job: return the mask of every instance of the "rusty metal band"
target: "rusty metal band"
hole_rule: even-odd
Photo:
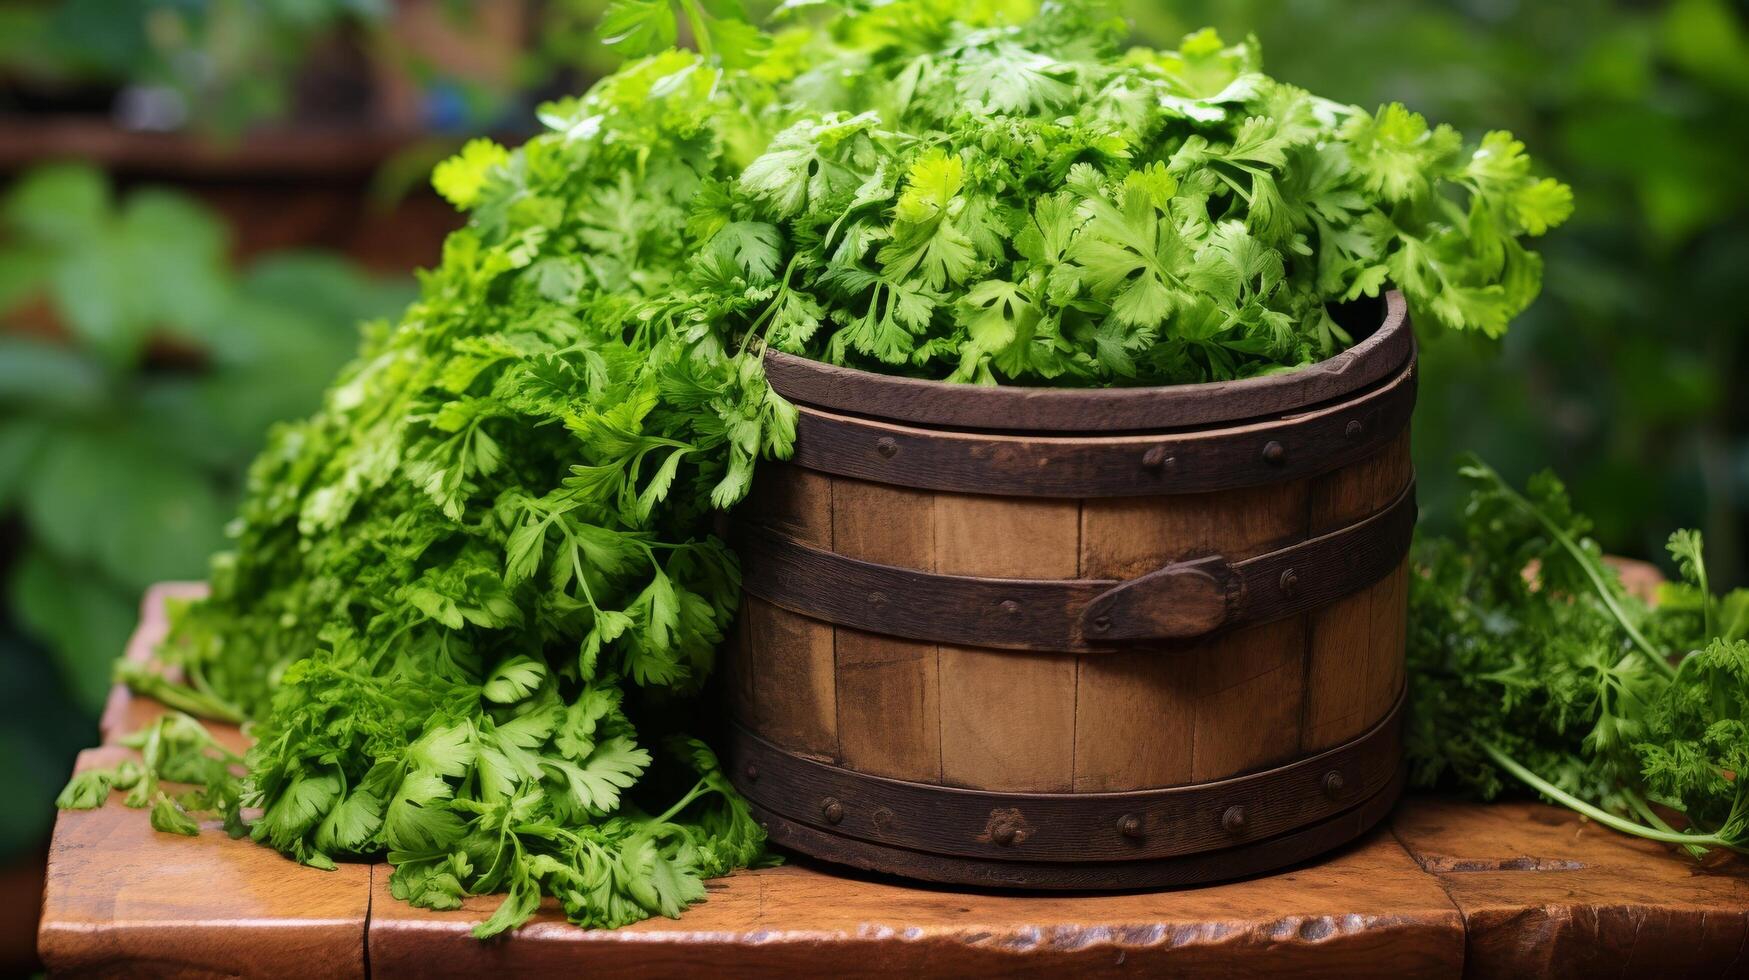
[[[1157,387],[1078,389],[952,384],[880,374],[827,364],[773,351],[765,353],[765,375],[775,390],[792,401],[830,411],[930,425],[946,420],[963,429],[1104,433],[1169,429],[1270,417],[1346,397],[1398,371],[1412,354],[1413,338],[1403,295],[1393,290],[1380,301],[1370,301],[1376,326],[1352,348],[1296,371],[1234,381]]]
[[[927,881],[976,887],[1072,890],[1167,888],[1230,880],[1283,869],[1333,850],[1360,837],[1386,817],[1401,795],[1404,779],[1400,769],[1389,785],[1350,810],[1274,838],[1215,851],[1173,857],[1113,862],[1032,863],[938,855],[872,843],[783,818],[757,804],[750,805],[754,817],[766,828],[771,842],[832,863]]]
[[[1408,551],[1417,514],[1412,479],[1392,504],[1354,524],[1290,546],[1230,564],[1217,556],[1174,563],[1137,579],[1022,580],[941,574],[859,560],[807,545],[768,527],[738,522],[732,533],[742,561],[745,592],[773,604],[820,621],[896,637],[990,648],[1056,652],[1093,652],[1123,648],[1125,643],[1194,639],[1218,631],[1282,618],[1327,605],[1379,581],[1401,564]]]
[[[757,806],[795,824],[874,845],[936,855],[1009,863],[1114,863],[1177,858],[1266,841],[1336,817],[1389,790],[1401,767],[1400,719],[1402,695],[1384,719],[1368,732],[1341,746],[1281,767],[1221,781],[1134,792],[1067,794],[991,792],[925,784],[858,773],[780,749],[736,724],[730,735],[731,775],[738,790]]]
[[[1288,417],[1218,429],[1120,437],[1013,435],[931,429],[829,412],[800,404],[793,463],[806,469],[875,482],[930,490],[1005,496],[1060,498],[1116,497],[1220,491],[1300,479],[1331,471],[1381,452],[1408,424],[1416,398],[1416,374],[1413,360],[1381,384],[1351,398]]]

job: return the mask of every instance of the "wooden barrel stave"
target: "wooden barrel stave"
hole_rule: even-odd
[[[999,651],[943,644],[937,647],[940,692],[941,781],[944,785],[1033,792],[1067,792],[1073,789],[1075,715],[1075,658],[1058,655]],[[1018,503],[1012,499],[935,494],[935,573],[1055,580],[1078,576],[1079,502],[1040,498]]]
[[[1341,743],[1367,729],[1387,710],[1404,683],[1403,663],[1407,608],[1407,558],[1391,577],[1308,615],[1307,696],[1302,736],[1305,750],[1317,750]],[[1310,501],[1310,533],[1323,533],[1366,516],[1394,499],[1413,478],[1407,429],[1387,451],[1318,480]]]

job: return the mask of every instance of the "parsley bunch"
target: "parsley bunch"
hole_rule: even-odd
[[[1462,470],[1474,484],[1461,539],[1424,542],[1419,557],[1424,573],[1412,578],[1409,659],[1412,718],[1406,741],[1413,775],[1421,785],[1454,784],[1490,798],[1511,788],[1529,789],[1622,832],[1683,846],[1698,855],[1716,847],[1749,853],[1749,713],[1749,589],[1713,596],[1698,532],[1678,531],[1668,544],[1684,581],[1663,586],[1654,607],[1624,591],[1555,477],[1545,472],[1520,494],[1479,461]],[[1683,829],[1672,827],[1669,814],[1680,815]]]
[[[1420,322],[1499,335],[1540,290],[1541,262],[1522,243],[1568,218],[1572,193],[1558,181],[1534,176],[1523,146],[1506,132],[1489,132],[1476,146],[1395,103],[1373,113],[1328,101],[1262,75],[1255,40],[1229,47],[1210,30],[1189,36],[1177,51],[1122,50],[1125,27],[1096,4],[1046,4],[1031,18],[1008,16],[1016,4],[907,0],[750,38],[735,30],[724,61],[744,68],[719,75],[690,54],[660,54],[625,73],[663,96],[684,89],[699,145],[720,154],[686,206],[691,258],[661,315],[721,320],[758,333],[780,350],[873,370],[983,383],[1094,385],[1222,380],[1289,368],[1326,357],[1350,343],[1328,307],[1397,286]],[[607,15],[620,45],[641,52],[675,36],[668,0],[624,0]],[[599,98],[551,107],[549,121],[572,134],[615,117]],[[683,2],[695,32],[723,34],[725,25]]]
[[[844,363],[979,382],[1048,380],[1062,384],[1195,381],[1292,368],[1346,344],[1327,307],[1397,283],[1431,319],[1495,333],[1536,293],[1539,266],[1519,242],[1567,216],[1566,189],[1533,176],[1517,142],[1495,133],[1475,149],[1397,106],[1373,114],[1323,101],[1259,74],[1253,45],[1228,46],[1204,32],[1175,52],[1121,51],[1122,29],[1095,5],[968,0],[788,6],[783,29],[759,32],[725,1],[621,0],[603,20],[608,40],[641,57],[582,96],[545,107],[546,132],[515,151],[477,140],[433,174],[438,190],[471,215],[399,324],[376,324],[313,418],[277,429],[252,472],[232,551],[214,561],[211,597],[180,611],[159,663],[128,673],[130,683],[194,714],[248,719],[255,739],[240,792],[225,790],[223,758],[193,738],[178,743],[177,769],[213,777],[207,790],[168,805],[220,810],[230,826],[309,865],[386,853],[396,896],[427,908],[454,908],[466,894],[507,893],[480,936],[517,926],[549,895],[579,924],[608,927],[679,910],[704,894],[700,880],[758,860],[764,838],[704,745],[679,735],[739,601],[737,562],[712,531],[715,513],[746,495],[757,459],[790,453],[795,410],[767,387],[758,356],[764,344]],[[698,51],[671,50],[683,21]],[[657,741],[678,764],[658,767]]]

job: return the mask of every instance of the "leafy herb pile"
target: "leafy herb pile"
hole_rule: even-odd
[[[1522,144],[1500,131],[1467,148],[1457,133],[1394,104],[1369,114],[1263,77],[1254,42],[1229,47],[1209,30],[1188,37],[1177,52],[1119,51],[1124,30],[1095,4],[1048,4],[1034,19],[1003,27],[1003,3],[897,2],[766,40],[687,5],[701,48],[747,69],[720,78],[688,54],[662,54],[621,74],[663,96],[685,92],[700,141],[725,153],[688,205],[691,269],[659,315],[752,325],[779,349],[863,367],[964,381],[1072,384],[1179,383],[1239,377],[1317,361],[1348,343],[1327,306],[1397,285],[1422,321],[1497,335],[1538,293],[1542,266],[1520,241],[1561,223],[1572,211],[1571,191],[1555,180],[1533,177]],[[603,25],[631,49],[657,49],[675,37],[667,0],[626,0]],[[590,103],[555,106],[548,119],[563,131],[589,130],[616,117],[604,90]]]
[[[1588,519],[1574,511],[1560,482],[1549,473],[1536,477],[1522,495],[1477,461],[1462,470],[1474,483],[1461,539],[1423,543],[1424,575],[1412,577],[1409,649],[1412,719],[1406,744],[1417,783],[1455,783],[1489,799],[1511,788],[1527,788],[1623,832],[1684,846],[1698,855],[1715,848],[1749,852],[1749,696],[1749,588],[1713,596],[1698,532],[1678,531],[1668,541],[1684,580],[1661,587],[1655,607],[1625,591],[1590,539]],[[1680,814],[1680,830],[1664,817]]]
[[[396,896],[422,906],[453,907],[467,894],[509,893],[480,936],[517,926],[550,894],[575,922],[606,927],[679,910],[704,894],[699,880],[757,860],[763,837],[704,746],[678,737],[738,602],[737,563],[711,531],[713,513],[746,495],[757,458],[790,452],[794,410],[767,388],[757,355],[763,342],[837,362],[971,381],[1189,382],[1285,369],[1334,352],[1347,341],[1326,307],[1397,283],[1428,318],[1495,334],[1536,292],[1540,267],[1519,240],[1562,221],[1571,205],[1564,186],[1534,177],[1518,143],[1498,132],[1473,148],[1397,105],[1374,114],[1317,99],[1258,74],[1254,47],[1197,34],[1175,53],[1121,52],[1123,28],[1094,4],[1049,4],[1033,15],[1004,0],[913,0],[802,11],[794,27],[763,34],[718,0],[679,5],[698,52],[670,50],[679,26],[667,0],[621,0],[603,21],[608,39],[644,59],[542,114],[551,131],[513,152],[478,140],[434,173],[437,189],[472,214],[398,326],[375,330],[313,419],[278,429],[254,469],[232,552],[215,562],[211,598],[181,612],[159,664],[129,672],[133,685],[195,715],[253,719],[246,782],[232,788],[220,758],[180,720],[163,723],[162,768],[202,777],[192,796],[159,798],[139,773],[100,771],[69,788],[68,804],[89,805],[124,782],[173,829],[178,809],[218,809],[233,828],[308,864],[386,852]],[[682,765],[664,770],[645,746],[661,740]]]

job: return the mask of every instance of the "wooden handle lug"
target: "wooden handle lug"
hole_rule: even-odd
[[[1235,606],[1234,588],[1239,581],[1228,562],[1219,555],[1183,562],[1177,562],[1140,577],[1122,583],[1090,601],[1079,618],[1082,635],[1090,642],[1185,639],[1206,635],[1226,624]]]

